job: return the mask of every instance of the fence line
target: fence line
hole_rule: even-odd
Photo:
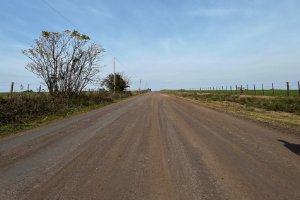
[[[238,84],[232,85],[213,86],[209,87],[201,87],[198,89],[200,92],[219,93],[241,94],[246,95],[255,95],[276,96],[299,96],[300,98],[300,81],[296,81],[298,82],[292,82],[278,83],[277,81],[276,85],[273,81],[270,85],[267,85],[263,83],[261,85],[255,84],[254,83],[252,87],[249,86],[252,86],[248,84],[240,85]],[[232,89],[234,88],[235,90]]]
[[[26,83],[16,82],[12,81],[14,82],[0,82],[0,96],[5,97],[11,97],[15,94],[20,94],[25,93],[29,95],[32,93],[43,93],[48,92],[48,88],[45,85],[41,84],[36,84],[30,83],[32,84]],[[100,88],[90,85],[88,85],[88,89],[87,87],[84,91],[89,92],[98,92]]]
[[[235,94],[257,95],[278,96],[300,96],[300,81],[295,82],[289,82],[283,83],[275,82],[277,83],[272,82],[271,84],[261,84],[261,88],[256,84],[251,85],[247,84],[242,84],[214,86],[206,87],[202,87],[198,89],[190,89],[193,90],[198,90],[201,92],[219,93],[221,92]],[[0,91],[4,91],[4,93],[8,93],[7,95],[11,96],[15,93],[20,92],[27,92],[31,91],[40,93],[41,92],[46,92],[48,91],[46,87],[42,87],[42,85],[38,84],[27,84],[12,82],[9,85],[9,82],[0,82]],[[86,91],[92,91],[90,89],[86,89]],[[25,91],[25,86],[27,87]],[[92,89],[93,91],[97,89]]]

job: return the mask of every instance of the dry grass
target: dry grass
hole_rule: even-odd
[[[300,133],[300,116],[296,114],[292,113],[285,112],[271,111],[259,108],[251,107],[246,106],[239,103],[234,102],[222,101],[206,101],[202,99],[195,99],[191,96],[184,97],[176,95],[176,93],[172,93],[179,98],[187,99],[194,102],[199,103],[211,108],[221,111],[241,116],[257,121],[265,123],[277,127],[282,127],[286,128],[299,135]]]
[[[205,104],[211,107],[233,113],[237,113],[242,115],[259,121],[271,123],[271,124],[276,125],[280,124],[282,126],[299,129],[300,132],[300,116],[295,114],[284,112],[267,111],[267,110],[256,108],[247,107],[243,105],[237,103],[227,102],[206,102]]]

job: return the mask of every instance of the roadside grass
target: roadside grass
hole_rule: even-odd
[[[169,90],[164,90],[163,93],[169,94],[196,101],[203,103],[213,108],[224,111],[232,113],[236,113],[259,121],[266,122],[272,124],[276,126],[278,125],[283,126],[289,128],[296,129],[299,133],[300,129],[300,97],[260,96],[243,95],[231,94],[211,93],[207,93],[194,91],[185,91],[179,90],[175,91]]]
[[[196,100],[209,101],[217,101],[221,102],[225,101],[238,103],[247,106],[245,107],[250,107],[259,108],[271,111],[278,111],[292,113],[300,115],[300,98],[296,97],[285,97],[273,96],[275,97],[269,96],[260,96],[242,95],[232,94],[210,93],[203,93],[194,91],[188,92],[190,91],[164,91],[164,92],[177,95],[179,96],[191,98]]]
[[[103,94],[104,93],[96,94],[84,94],[73,98],[68,100],[64,98],[60,98],[58,97],[54,98],[47,95],[16,95],[12,98],[4,98],[0,96],[0,138],[4,137],[11,134],[22,131],[41,126],[53,121],[86,112],[101,108],[101,107],[120,101],[133,95],[130,91],[125,93],[118,93],[113,96],[109,93]]]

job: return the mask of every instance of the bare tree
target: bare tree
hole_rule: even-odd
[[[90,83],[97,80],[99,71],[99,62],[103,56],[104,50],[102,47],[90,42],[90,38],[86,35],[80,33],[76,31],[71,31],[67,30],[61,33],[57,32],[43,32],[39,39],[35,40],[35,44],[29,50],[22,50],[22,53],[28,57],[31,61],[31,62],[27,64],[26,69],[32,72],[42,79],[46,84],[51,95],[56,95],[61,94],[69,97],[75,94],[80,94],[85,87]]]

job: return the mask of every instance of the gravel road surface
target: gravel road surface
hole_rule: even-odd
[[[300,200],[300,137],[292,134],[288,134],[267,126],[210,109],[198,104],[163,94],[154,92],[131,98],[121,102],[107,106],[101,109],[55,122],[39,128],[17,134],[0,140],[0,199],[54,199],[153,200],[235,199],[240,200],[281,199]]]

